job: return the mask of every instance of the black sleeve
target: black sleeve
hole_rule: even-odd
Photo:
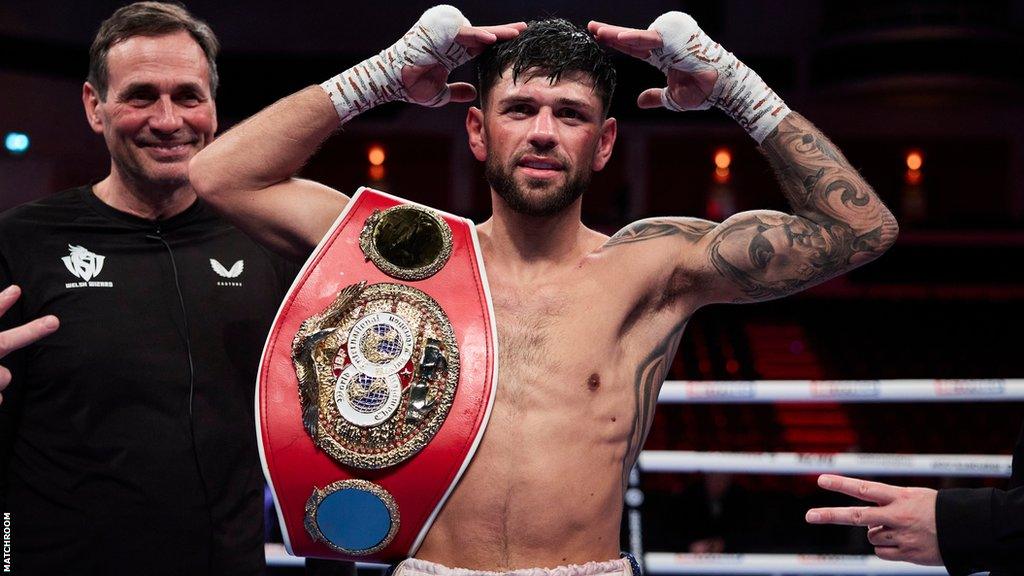
[[[20,382],[23,378],[22,359],[24,352],[20,349],[0,359],[0,364],[12,372],[12,380],[3,393],[3,400],[0,404],[0,511],[7,511],[7,493],[9,465],[17,424],[20,418],[20,403],[21,389]],[[0,317],[0,332],[23,323],[20,298],[7,312]],[[0,251],[0,291],[13,283],[13,278],[7,261]]]
[[[261,245],[257,244],[267,256],[270,261],[274,271],[278,284],[279,299],[283,299],[287,293],[295,279],[303,264],[291,261],[265,248]]]
[[[982,571],[1006,570],[1014,573],[1024,565],[1024,486],[1006,491],[993,488],[971,489],[948,489],[939,491],[936,503],[936,523],[940,552],[946,567],[951,576],[960,576]]]

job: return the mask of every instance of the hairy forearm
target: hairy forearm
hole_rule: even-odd
[[[836,146],[805,118],[794,112],[788,115],[762,143],[760,148],[774,168],[783,191],[796,215],[808,220],[819,226],[848,258],[845,264],[857,265],[877,257],[895,242],[898,231],[896,220],[870,186],[850,164]]]
[[[318,148],[339,127],[339,119],[330,99],[319,86],[312,86],[273,104],[219,137],[195,157],[190,164],[190,178],[198,193],[208,200],[216,202],[226,200],[233,194],[263,189],[292,177]]]

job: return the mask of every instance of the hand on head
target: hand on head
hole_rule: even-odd
[[[659,67],[667,75],[667,86],[663,88],[652,88],[644,91],[638,96],[637,105],[642,108],[664,107],[675,110],[703,109],[710,106],[709,96],[712,92],[718,77],[718,72],[690,57],[685,45],[677,45],[666,41],[666,35],[673,39],[684,34],[689,37],[691,30],[682,28],[691,27],[699,33],[699,29],[693,19],[681,13],[669,13],[685,17],[685,19],[672,19],[666,22],[661,17],[647,30],[629,28],[593,21],[588,24],[588,30],[604,45]]]
[[[923,565],[942,566],[942,561],[938,545],[935,516],[936,490],[924,488],[907,488],[834,475],[821,475],[818,480],[818,485],[828,490],[845,494],[877,505],[869,506],[818,508],[808,510],[805,521],[812,524],[830,524],[868,527],[868,540],[875,548],[875,554],[884,560],[905,561]]]
[[[754,71],[747,67],[734,55],[704,33],[693,18],[683,12],[673,11],[660,15],[647,30],[631,29],[593,21],[587,27],[601,43],[656,66],[667,76],[665,88],[651,88],[641,93],[637,102],[641,108],[664,107],[673,111],[701,110],[716,106],[735,120],[760,144],[785,117],[790,111],[782,100]]]
[[[49,315],[5,331],[0,331],[0,359],[12,352],[30,344],[55,331],[60,324],[55,316]],[[0,292],[0,316],[7,312],[19,297],[21,293],[20,288],[12,285]],[[6,388],[12,377],[11,372],[0,364],[0,391]]]
[[[444,102],[470,102],[476,98],[476,90],[472,84],[464,82],[447,83],[448,74],[455,67],[478,55],[488,46],[498,41],[509,40],[516,37],[527,25],[522,22],[488,26],[473,26],[468,24],[460,26],[452,41],[464,49],[465,56],[456,60],[443,61],[436,58],[425,59],[422,63],[405,66],[402,71],[402,79],[411,100],[417,103],[428,105],[447,89],[449,98]],[[456,9],[449,7],[456,14],[461,17]]]
[[[342,123],[369,109],[386,102],[405,101],[431,107],[442,106],[452,101],[459,102],[471,101],[477,93],[472,85],[463,82],[447,83],[451,71],[480,53],[485,47],[498,41],[514,38],[527,26],[524,22],[492,26],[472,26],[457,8],[446,5],[439,5],[427,10],[406,34],[385,50],[320,85],[331,99]]]

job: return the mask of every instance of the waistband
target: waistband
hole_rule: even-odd
[[[503,572],[474,570],[461,568],[454,568],[416,558],[411,558],[403,561],[395,567],[392,576],[641,576],[635,573],[630,561],[626,556],[618,559],[600,562],[560,566],[553,568],[526,568]]]

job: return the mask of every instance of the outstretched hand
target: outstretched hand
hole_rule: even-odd
[[[419,103],[428,102],[447,86],[450,91],[450,102],[470,102],[476,98],[476,91],[472,84],[461,82],[446,84],[450,70],[442,61],[427,65],[406,65],[402,71],[402,80],[411,99]],[[527,28],[525,22],[518,22],[491,26],[461,26],[454,41],[466,50],[470,58],[479,55],[486,47],[499,41],[510,40]]]
[[[58,328],[59,323],[56,317],[51,315],[42,317],[17,327],[0,332],[0,359],[14,351],[28,345],[53,332]],[[21,294],[20,288],[16,286],[9,286],[0,293],[0,316],[7,312]],[[0,364],[0,391],[4,390],[11,381],[11,371]]]
[[[651,88],[642,92],[636,101],[640,108],[655,108],[663,106],[663,91],[669,90],[668,96],[683,109],[698,109],[707,101],[718,78],[718,72],[710,68],[690,72],[672,68],[667,71],[667,88]],[[599,43],[641,60],[648,61],[652,54],[652,50],[660,50],[664,48],[664,40],[657,30],[644,30],[617,26],[595,21],[588,23],[588,29]]]
[[[817,484],[824,489],[848,495],[878,505],[874,506],[819,508],[808,510],[805,521],[812,524],[831,524],[868,527],[867,538],[875,548],[875,554],[883,560],[905,561],[923,565],[939,566],[943,564],[938,545],[935,514],[937,491],[925,488],[908,488],[834,475],[821,475]]]

